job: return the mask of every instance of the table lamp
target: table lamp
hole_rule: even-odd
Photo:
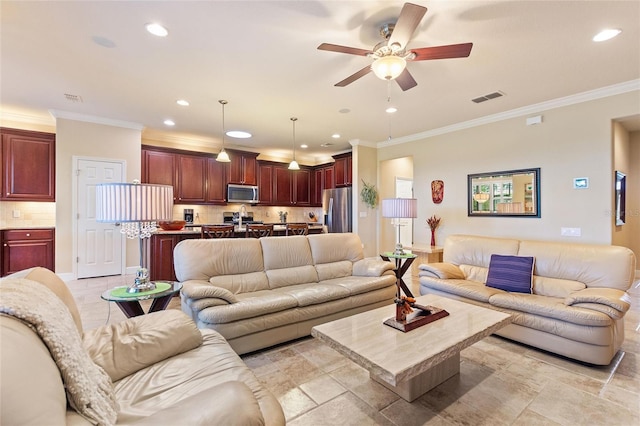
[[[140,266],[136,274],[135,282],[127,290],[128,294],[154,290],[156,286],[149,279],[146,251],[151,233],[155,231],[157,221],[172,220],[173,200],[173,187],[168,185],[144,184],[134,181],[134,183],[105,183],[96,185],[96,221],[106,223],[122,223],[120,232],[130,239],[139,238]]]
[[[405,254],[403,247],[400,241],[400,227],[401,225],[399,219],[404,218],[417,218],[417,199],[413,198],[393,198],[391,199],[382,199],[382,216],[386,218],[392,218],[397,220],[396,226],[398,227],[398,234],[394,254],[399,255]]]

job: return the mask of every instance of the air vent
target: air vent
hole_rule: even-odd
[[[323,143],[319,146],[324,147],[329,147],[334,145],[334,144],[330,142],[325,142],[327,143]]]
[[[504,96],[504,93],[498,91],[483,96],[472,99],[473,103],[479,103],[483,102],[500,97]]]
[[[68,101],[73,102],[78,102],[82,103],[83,101],[82,97],[78,95],[71,94],[65,93],[64,96]]]

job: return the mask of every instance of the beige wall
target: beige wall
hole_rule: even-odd
[[[93,157],[99,159],[114,159],[126,161],[126,181],[130,182],[134,179],[139,179],[141,171],[141,134],[140,130],[91,123],[66,119],[58,119],[56,129],[56,274],[65,274],[73,272],[72,252],[73,248],[73,197],[72,190],[73,156]],[[126,267],[139,265],[139,255],[137,241],[127,241]]]
[[[612,206],[612,139],[611,120],[640,113],[637,91],[543,111],[543,123],[533,126],[526,126],[524,117],[514,118],[405,143],[385,146],[378,150],[380,182],[393,181],[393,172],[385,168],[386,160],[413,156],[414,193],[418,201],[419,215],[415,223],[414,240],[416,244],[429,245],[429,235],[425,223],[427,217],[434,214],[442,218],[438,236],[439,241],[454,233],[465,233],[547,240],[610,244],[612,236],[611,210]],[[541,218],[515,218],[467,217],[467,174],[517,169],[541,167]],[[431,203],[430,182],[435,179],[441,179],[445,182],[444,201],[438,205]],[[581,228],[581,237],[560,237],[561,226]],[[589,177],[589,189],[573,189],[573,179],[577,177]],[[381,233],[381,243],[388,244],[383,238]]]
[[[352,172],[353,220],[353,232],[358,234],[361,239],[366,257],[373,257],[379,254],[377,246],[378,235],[377,234],[377,225],[379,205],[372,209],[361,201],[360,192],[363,189],[363,180],[368,184],[372,184],[378,187],[377,180],[377,148],[367,146],[360,144],[354,144],[352,154],[352,160],[353,168]],[[360,232],[361,228],[365,232]]]

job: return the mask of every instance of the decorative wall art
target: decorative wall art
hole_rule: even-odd
[[[444,182],[441,180],[433,180],[431,183],[432,196],[432,200],[434,204],[439,204],[443,201],[444,191]]]

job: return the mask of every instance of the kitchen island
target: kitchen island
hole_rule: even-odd
[[[173,263],[173,250],[178,243],[187,239],[197,239],[201,238],[201,226],[208,224],[190,224],[180,230],[174,231],[166,231],[159,229],[151,235],[151,244],[149,256],[149,265],[150,279],[154,281],[162,280],[169,281],[176,281],[175,273]],[[274,236],[286,236],[286,225],[278,223],[274,225]],[[246,230],[245,226],[235,225],[234,234],[234,238],[246,238]],[[309,234],[316,234],[323,233],[324,229],[323,224],[309,224]]]

